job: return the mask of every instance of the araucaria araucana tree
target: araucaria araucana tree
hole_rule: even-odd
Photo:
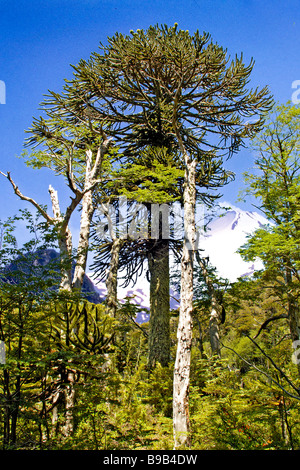
[[[184,228],[185,233],[181,266],[181,292],[177,355],[175,361],[173,406],[175,447],[188,444],[190,427],[188,405],[190,370],[190,357],[192,337],[193,281],[193,266],[196,236],[195,221],[195,207],[198,193],[207,196],[207,190],[212,187],[220,187],[228,181],[228,176],[223,168],[223,159],[238,151],[247,137],[253,136],[261,127],[263,121],[261,114],[271,106],[271,99],[267,88],[253,90],[246,87],[254,65],[253,60],[245,66],[242,56],[229,61],[226,50],[212,42],[209,34],[196,32],[192,35],[176,27],[150,26],[146,31],[138,30],[127,36],[118,33],[108,39],[108,46],[100,46],[99,52],[92,54],[89,61],[81,61],[75,69],[75,80],[69,87],[74,89],[73,106],[80,91],[80,97],[76,105],[111,124],[111,133],[118,141],[125,155],[136,154],[149,145],[165,147],[180,152],[181,163],[184,169],[183,188]],[[204,169],[208,181],[205,188],[197,186],[197,177]],[[212,171],[218,164],[218,172]]]

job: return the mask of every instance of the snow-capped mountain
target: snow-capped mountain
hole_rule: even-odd
[[[261,269],[262,265],[260,261],[253,263],[246,263],[236,251],[246,242],[247,235],[252,233],[257,229],[268,224],[268,220],[256,212],[244,211],[230,204],[224,203],[227,208],[230,207],[222,216],[214,218],[208,225],[205,234],[200,237],[199,246],[202,251],[202,256],[209,256],[210,264],[216,268],[219,275],[233,282],[239,277],[252,275],[256,269]],[[120,285],[118,287],[118,297],[121,301],[126,297],[131,297],[133,303],[142,309],[136,320],[142,322],[148,320],[149,300],[149,284],[144,273],[135,286],[125,288]],[[179,307],[179,301],[175,293],[171,292],[171,298],[170,305],[172,309]],[[99,292],[101,297],[105,298],[105,283],[96,283]]]
[[[255,230],[268,224],[268,220],[257,212],[244,211],[236,207],[232,206],[224,215],[214,219],[208,224],[206,233],[200,240],[199,246],[203,250],[203,256],[208,256],[212,266],[215,266],[220,276],[227,279],[232,282],[239,277],[252,275],[254,271],[262,268],[262,263],[258,260],[254,263],[245,262],[236,251],[247,241],[247,235],[253,234]]]

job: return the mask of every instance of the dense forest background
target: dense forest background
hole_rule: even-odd
[[[25,162],[38,170],[45,167],[64,178],[72,197],[65,210],[61,209],[56,191],[49,187],[52,212],[21,192],[9,173],[4,174],[18,198],[31,204],[36,211],[23,210],[0,224],[0,330],[1,352],[0,379],[0,436],[3,449],[158,450],[174,449],[174,420],[183,412],[174,398],[178,390],[178,375],[189,381],[182,399],[187,405],[188,440],[179,441],[177,447],[204,450],[249,450],[298,449],[300,444],[299,399],[300,360],[297,355],[299,344],[299,216],[300,212],[299,107],[291,104],[274,105],[266,90],[244,91],[253,66],[246,66],[237,58],[227,67],[224,49],[209,42],[210,37],[180,31],[174,26],[133,33],[129,40],[117,34],[111,41],[105,57],[96,53],[76,67],[74,82],[67,82],[64,94],[51,93],[44,105],[47,115],[34,120],[27,143],[31,149],[23,155]],[[256,231],[240,251],[245,260],[262,259],[265,269],[231,283],[220,278],[207,259],[201,258],[201,246],[192,250],[194,258],[187,254],[186,241],[162,236],[162,221],[156,226],[159,236],[154,240],[145,236],[151,204],[170,204],[178,200],[190,216],[196,199],[213,212],[217,207],[222,185],[229,184],[234,175],[224,169],[222,152],[229,156],[238,150],[244,138],[255,153],[255,171],[244,176],[247,188],[243,197],[252,197],[271,224]],[[117,301],[117,276],[121,271],[127,279],[138,278],[145,263],[148,267],[150,298],[150,322],[140,324],[135,321],[139,308],[129,298]],[[106,280],[107,298],[99,301],[86,275],[88,254],[92,255],[94,272]],[[123,195],[129,204],[142,203],[147,213],[141,220],[123,219],[115,201]],[[70,218],[79,210],[81,216],[78,248],[74,249],[69,228]],[[185,307],[170,311],[169,289],[171,284],[181,297]],[[134,229],[126,239],[116,232],[112,217]],[[19,247],[18,230],[20,223],[23,231],[27,230],[29,240]],[[244,124],[242,117],[260,114],[257,122]],[[177,269],[170,270],[169,252],[176,255]],[[213,145],[203,151],[208,132],[213,133]],[[106,219],[107,225],[97,219],[96,207]],[[184,220],[189,231],[195,222],[192,217]],[[190,328],[191,344],[187,340]]]

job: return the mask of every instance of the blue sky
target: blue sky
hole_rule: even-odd
[[[19,157],[22,151],[25,135],[24,131],[30,127],[33,117],[39,116],[39,105],[48,89],[59,92],[62,88],[64,78],[70,78],[72,74],[71,64],[77,64],[81,58],[87,59],[92,52],[97,50],[99,42],[105,43],[107,38],[116,32],[127,33],[131,30],[146,28],[155,23],[173,25],[176,21],[181,29],[187,29],[192,33],[197,30],[210,32],[213,40],[228,49],[228,53],[231,57],[242,52],[247,64],[253,56],[255,65],[250,86],[255,87],[268,85],[277,102],[286,102],[292,98],[292,82],[300,79],[300,9],[299,0],[274,1],[248,0],[176,0],[159,1],[131,0],[30,0],[0,0],[0,79],[6,85],[6,104],[0,104],[0,171],[9,171],[23,193],[34,198],[42,204],[49,204],[48,189],[49,181],[62,195],[64,190],[62,182],[45,170],[41,171],[28,169]],[[236,181],[224,189],[224,198],[235,205],[238,193],[242,186],[242,172],[253,166],[253,155],[247,150],[243,150],[228,163],[228,167],[236,172]],[[8,181],[0,174],[0,220],[16,213],[20,207],[30,207],[15,196]],[[251,209],[250,203],[240,204],[240,208]],[[66,205],[62,199],[62,209]]]

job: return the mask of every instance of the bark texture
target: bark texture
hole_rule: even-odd
[[[76,261],[72,284],[73,288],[80,291],[82,287],[86,269],[88,253],[90,233],[90,229],[93,216],[95,209],[93,203],[92,196],[92,192],[88,191],[84,196],[82,202],[82,207],[80,229],[79,238]]]
[[[72,289],[72,236],[68,226],[65,222],[60,209],[57,191],[56,192],[50,184],[49,188],[49,192],[51,200],[54,219],[58,232],[58,242],[60,253],[61,271],[61,275],[60,290],[64,290],[71,291]]]
[[[168,240],[154,240],[148,256],[148,263],[150,275],[150,311],[149,334],[149,354],[148,363],[150,369],[154,367],[158,361],[164,367],[168,365],[170,358],[170,322],[169,318],[170,304],[169,277],[169,244]]]
[[[193,326],[192,321],[193,299],[193,266],[195,235],[195,211],[196,197],[195,172],[196,162],[191,160],[185,153],[184,211],[184,229],[185,235],[183,245],[183,249],[181,265],[181,291],[179,320],[177,334],[177,351],[174,369],[173,392],[173,421],[174,443],[175,448],[182,446],[189,446],[190,442],[189,396],[190,376],[190,361],[192,341],[192,332]]]
[[[64,433],[65,437],[69,437],[73,434],[74,428],[74,409],[76,396],[75,389],[75,375],[74,371],[69,370],[67,373],[67,383],[64,391],[65,411],[65,416]]]

